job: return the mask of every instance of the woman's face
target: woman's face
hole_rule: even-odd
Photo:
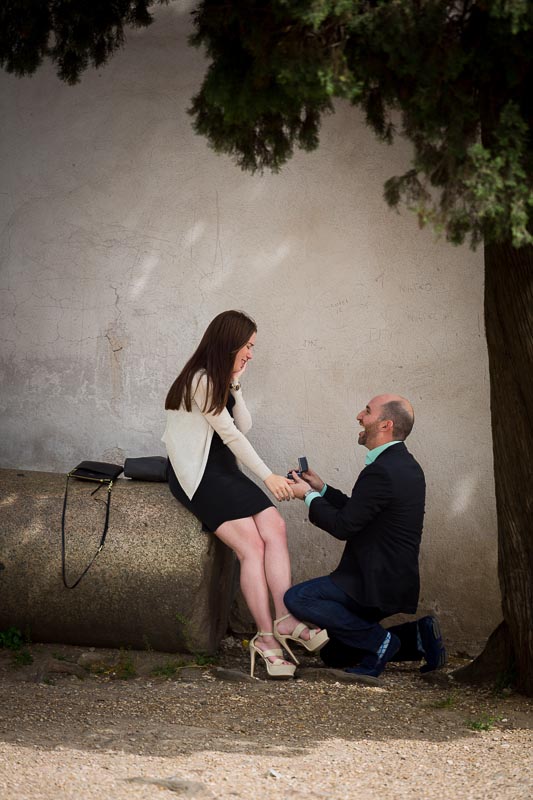
[[[233,373],[240,372],[244,370],[249,360],[253,359],[253,350],[256,338],[256,333],[253,332],[246,344],[238,351],[235,357],[233,368]]]

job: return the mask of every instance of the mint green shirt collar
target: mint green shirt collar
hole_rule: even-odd
[[[400,443],[400,440],[395,440],[377,447],[367,452],[365,460],[365,465],[369,465],[373,463],[379,455],[391,446]]]

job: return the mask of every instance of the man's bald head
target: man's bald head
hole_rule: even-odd
[[[383,394],[373,398],[357,416],[357,420],[362,428],[358,436],[358,443],[365,446],[370,450],[392,441],[403,441],[409,434],[414,424],[414,414],[412,406],[407,399],[397,395],[389,394]]]
[[[392,433],[393,440],[405,440],[412,430],[414,422],[414,411],[410,402],[405,398],[397,395],[389,394],[384,394],[376,397],[370,402],[380,407],[379,417],[381,421],[385,421],[389,420],[393,422]]]

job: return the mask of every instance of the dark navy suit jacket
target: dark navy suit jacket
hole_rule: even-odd
[[[419,572],[418,563],[425,504],[425,478],[421,467],[402,442],[391,446],[381,453],[374,462],[363,469],[354,486],[350,497],[329,486],[323,498],[314,498],[310,505],[309,518],[312,523],[346,543],[340,563],[331,574],[332,580],[362,607],[383,612],[384,617],[398,612],[415,613],[419,595]]]

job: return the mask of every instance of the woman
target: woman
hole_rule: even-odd
[[[283,601],[284,594],[291,584],[290,565],[284,521],[265,492],[238,469],[237,459],[259,477],[278,501],[288,500],[294,495],[287,477],[274,474],[260,458],[244,435],[251,428],[251,418],[243,399],[240,379],[253,355],[257,330],[255,322],[243,312],[226,311],[213,318],[198,347],[174,382],[166,398],[167,426],[163,437],[170,461],[169,486],[175,497],[201,520],[204,526],[234,551],[240,562],[241,589],[259,631],[250,643],[251,673],[253,677],[256,654],[263,659],[269,676],[292,677],[296,665],[285,661],[278,642],[289,640],[301,645],[311,652],[316,652],[328,641],[327,632],[308,628],[288,613]],[[277,619],[272,623],[269,602],[270,591]]]

